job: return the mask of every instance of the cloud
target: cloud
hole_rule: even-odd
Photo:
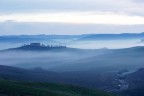
[[[0,0],[0,28],[1,32],[0,34],[24,34],[22,33],[31,34],[37,34],[42,32],[43,33],[47,34],[51,33],[58,34],[62,34],[67,33],[65,34],[97,33],[108,33],[114,32],[118,33],[123,32],[140,32],[144,30],[144,3],[139,3],[144,1],[142,0]]]
[[[30,34],[28,35],[35,34],[85,34],[98,33],[96,34],[103,33],[138,33],[143,32],[144,29],[144,25],[110,25],[94,24],[75,24],[59,23],[37,23],[17,22],[1,22],[0,25],[0,34],[3,35],[11,35],[18,34],[16,35],[26,34]]]
[[[144,0],[132,0],[135,2],[142,3],[143,2],[144,4]]]
[[[44,22],[65,23],[82,24],[107,24],[124,25],[131,25],[140,24],[144,24],[144,17],[142,16],[132,16],[123,14],[119,14],[110,12],[64,12],[60,13],[40,13],[24,14],[16,14],[6,15],[0,16],[0,21],[3,22],[7,21],[8,20],[13,20],[19,22]]]
[[[144,8],[143,5],[136,3],[132,0],[0,0],[0,12],[4,13],[8,13],[25,12],[41,12],[58,11],[102,11],[115,12],[119,12],[133,14],[139,13],[140,14],[139,10],[142,10]]]

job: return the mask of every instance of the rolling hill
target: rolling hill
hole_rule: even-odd
[[[0,80],[0,96],[116,96],[109,93],[101,91],[95,90],[79,87],[68,85],[56,84],[44,83],[28,82],[22,82],[6,80]]]
[[[43,82],[60,83],[75,85],[82,86],[89,88],[100,88],[105,86],[109,86],[110,81],[108,81],[109,76],[111,76],[112,75],[108,73],[106,74],[103,73],[101,74],[98,72],[97,71],[93,72],[82,71],[76,72],[56,72],[52,72],[45,70],[44,70],[40,68],[31,69],[31,70],[19,68],[15,67],[7,66],[0,65],[0,79],[14,80],[23,81],[39,82]]]
[[[112,49],[106,50],[108,51],[104,54],[97,55],[90,57],[82,59],[75,61],[72,62],[66,65],[52,68],[53,69],[49,69],[52,70],[59,71],[64,70],[68,71],[68,70],[75,71],[82,70],[80,71],[88,70],[86,71],[94,70],[98,70],[100,69],[102,71],[107,71],[105,70],[112,71],[118,71],[124,69],[128,69],[132,70],[134,69],[138,69],[142,67],[144,67],[143,63],[144,55],[144,47],[142,46],[138,46],[136,47],[127,48],[121,49]]]

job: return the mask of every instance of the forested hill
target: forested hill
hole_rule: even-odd
[[[80,87],[77,87],[69,85],[54,84],[46,83],[40,83],[32,82],[34,83],[26,82],[9,81],[7,80],[0,80],[0,96],[115,96],[113,95],[112,94],[101,91],[88,89]]]

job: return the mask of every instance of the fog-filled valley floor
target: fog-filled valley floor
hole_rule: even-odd
[[[142,37],[143,33],[139,34],[123,34],[115,35],[117,34],[105,35],[96,35],[92,34],[87,35],[61,36],[50,36],[45,35],[31,36],[1,36],[0,39],[1,48],[0,53],[0,79],[4,80],[8,80],[24,82],[39,82],[65,84],[67,84],[89,88],[102,90],[108,92],[120,95],[121,96],[143,96],[142,90],[144,89],[143,77],[144,67],[144,45],[143,47],[144,42]],[[94,96],[100,96],[98,95],[91,95]],[[137,95],[133,95],[134,92]],[[38,94],[33,96],[39,96]],[[100,36],[102,38],[97,38]],[[111,47],[109,46],[114,45]]]
[[[35,68],[40,67],[46,70],[58,72],[77,71],[91,71],[100,69],[102,71],[118,71],[124,69],[135,70],[139,68],[143,67],[143,62],[144,56],[143,51],[144,53],[144,47],[142,46],[139,46],[135,47],[119,49],[82,49],[70,48],[66,48],[50,50],[33,50],[31,49],[27,50],[19,48],[15,48],[11,49],[3,50],[0,51],[1,54],[0,55],[1,65],[7,65],[24,68],[31,69]]]

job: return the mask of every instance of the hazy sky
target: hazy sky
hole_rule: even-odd
[[[77,34],[98,33],[136,33],[143,32],[144,30],[144,0],[0,0],[0,35],[17,34]]]

